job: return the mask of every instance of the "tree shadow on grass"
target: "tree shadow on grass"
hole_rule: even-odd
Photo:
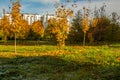
[[[61,59],[60,57],[50,56],[44,56],[34,57],[36,56],[26,57],[18,56],[15,58],[5,58],[1,57],[0,60],[0,79],[3,80],[23,80],[21,79],[30,80],[36,80],[34,79],[43,80],[80,80],[82,79],[87,80],[91,79],[94,80],[98,79],[103,80],[119,80],[120,78],[120,66],[104,66],[96,64],[95,64],[88,62],[81,62],[66,60]]]

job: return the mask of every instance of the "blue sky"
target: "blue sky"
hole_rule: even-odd
[[[48,12],[50,14],[55,13],[55,8],[54,6],[55,2],[63,2],[65,4],[64,2],[66,1],[64,0],[22,0],[21,2],[22,6],[21,11],[23,13],[37,13],[42,15],[47,13]],[[107,6],[106,9],[108,14],[110,14],[112,12],[116,12],[120,14],[120,0],[92,0],[91,5],[90,3],[91,8],[94,8],[96,6],[98,9],[104,2]],[[3,7],[8,13],[9,11],[9,6],[11,6],[10,1],[11,0],[0,0],[0,18],[2,13]],[[78,8],[74,10],[78,11],[76,10],[80,9],[84,6],[89,6],[88,1],[86,0],[77,0],[78,7],[76,7]],[[70,4],[69,2],[68,6]],[[75,0],[71,0],[73,1]]]

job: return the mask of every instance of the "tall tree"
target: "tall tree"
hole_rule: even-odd
[[[17,2],[12,2],[12,9],[11,13],[12,23],[12,29],[15,36],[14,35],[15,39],[15,54],[16,52],[16,38],[18,37],[22,37],[23,38],[26,34],[24,33],[27,33],[29,31],[28,28],[29,30],[27,21],[23,20],[23,18],[20,12],[21,4],[20,5],[20,0],[15,1]]]
[[[11,13],[12,21],[12,27],[14,28],[13,32],[16,33],[20,32],[19,31],[19,28],[22,26],[19,26],[19,24],[22,19],[22,17],[20,11],[21,6],[19,0],[15,1],[17,2],[12,2],[12,9]]]
[[[82,29],[84,33],[83,44],[84,47],[85,45],[86,34],[89,29],[90,20],[89,19],[89,9],[88,9],[85,7],[83,7],[84,13],[82,23]]]

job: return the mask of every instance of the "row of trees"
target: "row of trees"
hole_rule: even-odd
[[[20,1],[20,0],[15,1],[17,2],[12,2],[12,9],[10,13],[10,15],[8,18],[5,14],[5,11],[3,11],[3,18],[2,16],[0,27],[2,39],[6,42],[8,37],[11,38],[15,37],[15,44],[16,42],[16,38],[19,39],[33,39],[38,37],[38,39],[44,36],[44,28],[42,22],[43,21],[36,21],[30,25],[27,24],[29,23],[25,20],[23,18],[20,12],[20,6],[21,8]],[[72,16],[73,12],[71,9],[68,9],[64,6],[62,4],[56,3],[57,4],[56,7],[56,17],[49,20],[48,22],[48,26],[46,31],[48,31],[48,33],[53,34],[55,37],[55,39],[58,45],[60,46],[64,46],[65,42],[65,40],[67,37],[69,26],[67,18]],[[9,18],[10,17],[12,18]]]
[[[74,11],[61,4],[57,4],[56,9],[56,17],[48,20],[48,24],[47,28],[44,29],[44,27],[42,23],[42,21],[36,21],[34,22],[30,25],[27,24],[29,23],[25,20],[23,18],[20,12],[20,8],[21,6],[19,0],[15,1],[17,2],[12,2],[12,9],[10,13],[11,21],[5,14],[5,10],[3,10],[3,16],[0,22],[0,35],[3,41],[4,40],[6,42],[8,38],[11,39],[15,38],[20,39],[29,39],[34,40],[38,39],[38,40],[42,38],[46,38],[50,40],[52,39],[53,40],[60,46],[65,46],[65,40],[66,40],[72,43],[76,43],[83,42],[83,47],[85,44],[86,40],[91,44],[93,44],[93,42],[106,41],[120,41],[119,32],[120,34],[120,27],[118,23],[117,22],[116,14],[114,13],[112,14],[112,18],[109,18],[105,16],[105,5],[103,5],[99,10],[95,9],[93,14],[95,15],[91,16],[91,13],[89,8],[83,7],[83,10],[79,10],[73,18],[73,15],[73,13]],[[69,23],[68,19],[72,18],[72,23]],[[73,4],[72,7],[74,7]]]
[[[87,36],[86,35],[87,41],[91,44],[93,44],[93,42],[114,42],[118,41],[116,42],[120,41],[120,23],[118,22],[119,16],[118,17],[117,13],[113,12],[108,18],[105,14],[105,5],[103,5],[100,9],[96,9],[96,7],[93,14],[94,14],[93,18],[91,19],[89,23],[89,27],[85,30],[87,31]],[[81,42],[84,37],[85,36],[83,36],[85,32],[84,33],[83,21],[86,18],[83,18],[83,16],[82,11],[79,10],[76,14],[73,20],[72,21],[72,27],[70,29],[69,37],[69,41],[72,43],[77,43]]]
[[[37,38],[38,36],[43,37],[44,33],[44,28],[42,22],[43,21],[36,21],[34,22],[30,25],[28,25],[28,21],[24,20],[20,12],[21,5],[20,4],[19,0],[15,1],[17,2],[12,2],[12,9],[9,16],[5,15],[6,14],[4,9],[3,11],[3,16],[1,20],[0,21],[0,36],[5,43],[9,37],[9,39],[11,39],[15,38],[20,39],[27,39],[28,37],[28,40],[31,36],[31,34],[38,35]]]
[[[73,18],[71,23],[70,24],[72,25],[67,25],[67,20],[65,21],[66,20],[61,21],[57,20],[56,19],[49,22],[48,27],[45,31],[50,34],[48,35],[55,39],[55,37],[57,41],[58,39],[62,41],[62,40],[64,41],[65,39],[71,43],[78,43],[83,42],[83,46],[85,45],[86,39],[88,43],[89,41],[89,44],[92,44],[96,42],[98,43],[99,42],[113,42],[120,41],[120,36],[119,38],[120,30],[120,23],[118,22],[119,16],[114,12],[110,15],[112,16],[107,17],[105,13],[106,13],[105,10],[106,5],[104,5],[98,9],[95,8],[93,13],[91,13],[90,9],[89,9],[85,7],[83,7],[83,10],[79,10]],[[65,43],[61,42],[61,43],[65,45]],[[59,34],[59,36],[55,36],[57,35]],[[62,32],[58,31],[61,30]],[[64,11],[66,9],[62,10]],[[64,13],[65,13],[65,12],[61,12]],[[69,27],[69,32],[68,30]],[[61,13],[60,11],[59,13]]]

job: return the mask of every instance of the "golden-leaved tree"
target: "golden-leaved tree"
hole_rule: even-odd
[[[16,52],[16,38],[24,38],[27,33],[28,31],[29,33],[29,29],[28,22],[24,20],[20,12],[21,4],[20,5],[20,0],[15,1],[17,2],[12,2],[12,10],[10,14],[11,14],[12,21],[11,25],[12,23],[12,27],[11,28],[13,32],[13,34],[15,38],[15,54]]]
[[[89,19],[89,9],[88,9],[85,7],[83,7],[84,13],[82,21],[82,29],[84,33],[83,46],[85,46],[85,44],[86,34],[89,29],[90,20]]]
[[[35,33],[39,35],[41,36],[39,37],[43,37],[44,35],[44,27],[42,23],[42,21],[38,21],[40,20],[33,22],[31,25],[31,30]]]
[[[27,34],[28,35],[30,28],[27,21],[21,18],[21,19],[16,20],[16,21],[12,28],[14,33],[16,33],[16,37],[22,39],[26,38]]]
[[[92,21],[91,24],[92,24],[90,30],[89,28],[88,36],[89,42],[91,45],[94,41],[94,34],[97,28],[98,23],[98,19],[99,20],[97,16],[95,16]]]
[[[3,18],[2,16],[0,27],[1,25],[0,30],[0,31],[2,35],[2,39],[5,43],[7,41],[7,37],[10,36],[10,32],[11,28],[10,21],[8,17],[8,16],[5,15],[5,10],[3,10]]]
[[[94,16],[93,19],[91,20],[92,22],[91,22],[91,27],[88,34],[88,39],[89,39],[91,45],[94,41],[95,38],[100,37],[102,32],[106,32],[101,29],[105,29],[106,27],[104,27],[105,25],[104,25],[104,22],[105,20],[104,19],[105,19],[105,14],[104,13],[105,13],[105,7],[107,6],[104,3],[102,7],[100,7],[100,9],[98,9],[95,7],[95,10],[94,10]],[[98,34],[100,34],[98,35]],[[98,36],[96,37],[96,36]],[[100,35],[100,36],[99,35]]]
[[[20,12],[21,4],[20,6],[20,1],[18,0],[16,2],[12,2],[12,9],[11,13],[12,21],[12,30],[15,35],[16,33],[16,37],[21,38],[25,38],[25,37],[29,31],[29,26],[27,21],[23,19],[23,18]]]
[[[96,27],[98,23],[98,17],[97,16],[93,18],[92,23],[92,27]]]
[[[58,7],[56,13],[56,17],[55,18],[51,18],[48,22],[48,25],[47,30],[52,34],[53,34],[57,42],[57,45],[61,47],[61,46],[65,46],[65,39],[67,39],[67,37],[69,30],[69,26],[68,17],[72,17],[73,13],[74,12],[70,9],[67,9],[66,7],[62,5],[63,6]]]

